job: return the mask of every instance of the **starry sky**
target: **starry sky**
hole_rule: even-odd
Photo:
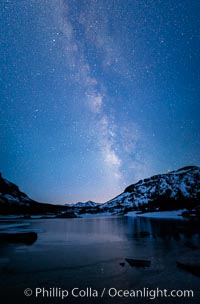
[[[39,201],[60,204],[91,200],[104,202],[122,192],[127,185],[154,174],[164,173],[188,165],[200,165],[200,134],[199,130],[200,98],[200,42],[199,38],[200,18],[200,1],[195,0],[24,0],[1,0],[0,5],[0,107],[1,111],[0,128],[0,168],[5,178],[16,183],[20,188],[32,198]]]

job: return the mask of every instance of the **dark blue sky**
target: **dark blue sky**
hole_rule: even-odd
[[[199,127],[200,101],[200,80],[199,63],[200,43],[199,37],[200,19],[200,1],[196,0],[65,0],[3,0],[0,4],[0,48],[1,68],[0,81],[1,131],[0,168],[5,177],[19,185],[22,190],[36,200],[55,203],[73,202],[91,200],[103,202],[123,191],[126,186],[142,178],[188,165],[200,165],[200,136]]]

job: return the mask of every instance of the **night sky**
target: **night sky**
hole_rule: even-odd
[[[200,42],[199,38],[200,20],[200,1],[195,0],[30,0],[1,0],[0,5],[0,59],[1,64],[0,83],[1,131],[0,168],[4,177],[15,183],[32,198],[39,201],[55,203],[63,203],[92,200],[99,202],[104,202],[122,192],[127,185],[154,174],[164,173],[188,165],[200,165],[200,69]]]

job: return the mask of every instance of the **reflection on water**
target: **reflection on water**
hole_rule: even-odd
[[[191,226],[188,233],[188,222],[176,220],[163,220],[145,218],[115,217],[107,217],[103,218],[69,219],[28,220],[31,225],[29,229],[38,231],[38,239],[32,246],[16,245],[10,245],[0,248],[0,263],[1,287],[4,292],[12,285],[14,289],[13,293],[20,297],[20,292],[26,287],[42,286],[49,287],[55,286],[73,288],[74,286],[83,287],[91,286],[95,288],[112,287],[126,289],[148,287],[171,288],[199,290],[199,278],[177,268],[176,263],[180,256],[186,256],[194,253],[199,254],[200,241],[199,228]],[[139,269],[132,267],[126,262],[126,258],[147,259],[151,261],[151,266],[146,269]],[[115,299],[114,303],[130,303],[127,298],[120,301]],[[143,299],[136,303],[146,303]],[[89,299],[80,303],[89,303]],[[188,298],[186,302],[182,301],[179,303],[188,303]]]
[[[195,229],[188,229],[188,225],[192,224],[188,221],[185,221],[165,219],[154,219],[138,217],[139,218],[132,218],[134,219],[129,218],[129,237],[139,237],[141,236],[141,232],[145,231],[149,232],[151,238],[155,238],[170,239],[178,241],[185,238],[195,238],[193,237],[199,238],[200,232],[199,225],[191,225],[193,226],[191,227]]]

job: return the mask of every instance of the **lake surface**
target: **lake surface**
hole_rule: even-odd
[[[27,223],[23,229],[36,231],[38,235],[36,242],[30,246],[5,244],[0,244],[0,286],[1,298],[10,303],[16,299],[22,303],[125,303],[200,303],[200,278],[177,267],[175,262],[183,257],[190,258],[199,256],[200,238],[198,232],[191,235],[184,233],[184,226],[188,225],[187,221],[123,217],[113,217],[69,219],[10,220],[9,223]],[[113,297],[109,296],[108,292],[111,288],[118,290],[158,289],[179,290],[194,290],[194,298],[159,298],[152,300],[147,297],[139,298],[117,296]],[[69,296],[62,300],[59,296],[51,298],[42,298],[40,294],[35,298],[35,288],[43,288],[50,292],[50,288],[58,291],[64,289],[69,291]],[[139,259],[146,259],[151,261],[151,266],[144,268],[131,267],[125,260],[126,258]],[[71,295],[71,290],[76,287],[89,293],[84,297],[75,297]],[[33,296],[27,297],[23,293],[25,288],[32,288]],[[92,291],[87,289],[97,290],[98,297],[91,296]],[[149,236],[141,237],[141,232],[150,232]],[[105,293],[102,299],[100,296],[105,287]],[[0,225],[8,223],[5,221],[1,221]]]

